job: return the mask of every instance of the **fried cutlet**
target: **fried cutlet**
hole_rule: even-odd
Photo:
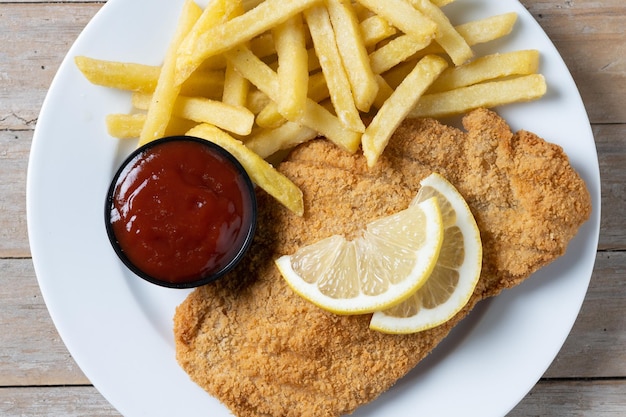
[[[178,308],[173,319],[178,362],[193,380],[239,416],[340,416],[378,397],[424,358],[479,301],[520,283],[536,270],[562,255],[573,236],[590,215],[591,203],[585,184],[569,163],[561,148],[525,131],[512,133],[504,120],[489,110],[476,110],[462,120],[467,132],[430,120],[407,120],[399,127],[377,165],[369,170],[361,153],[348,154],[322,138],[297,147],[278,168],[304,191],[305,216],[297,217],[260,191],[257,238],[245,261],[223,281],[196,289]],[[469,304],[450,321],[438,327],[411,335],[388,335],[369,330],[370,315],[340,316],[324,311],[293,293],[275,267],[273,259],[336,233],[352,237],[371,220],[405,209],[419,189],[419,181],[434,171],[444,175],[466,199],[478,223],[483,243],[483,265],[481,277]]]

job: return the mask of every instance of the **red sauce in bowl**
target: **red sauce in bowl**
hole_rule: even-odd
[[[253,186],[245,171],[232,155],[211,142],[191,137],[171,137],[152,142],[134,152],[120,168],[110,187],[105,214],[108,233],[116,251],[124,263],[139,276],[159,285],[184,288],[200,285],[214,280],[225,274],[241,257],[251,242],[256,223],[256,204]]]

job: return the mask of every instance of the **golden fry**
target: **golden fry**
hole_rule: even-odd
[[[263,92],[257,89],[252,88],[248,95],[246,107],[255,114],[259,114],[272,100]]]
[[[205,33],[212,28],[221,25],[234,15],[240,14],[243,10],[240,0],[212,0],[208,4],[195,24],[180,44],[177,53],[176,75],[175,84],[181,84],[197,69],[202,65],[211,69],[220,69],[225,67],[225,61],[220,57],[213,57],[205,62],[204,58],[193,54],[195,47],[203,33]],[[185,61],[185,66],[179,66],[181,60]]]
[[[539,98],[546,93],[545,79],[538,74],[539,56],[538,51],[519,51],[480,57],[473,60],[471,46],[500,38],[510,33],[517,19],[514,12],[453,26],[440,8],[454,0],[211,0],[203,11],[191,0],[186,1],[161,67],[76,57],[76,66],[92,84],[134,92],[131,99],[135,108],[147,112],[134,114],[111,114],[105,119],[109,135],[119,138],[140,138],[139,145],[158,137],[176,134],[187,134],[213,141],[230,152],[242,163],[254,182],[298,215],[304,214],[302,192],[288,179],[273,168],[264,158],[279,160],[288,149],[319,136],[325,137],[349,152],[356,152],[361,145],[369,167],[376,163],[397,126],[407,117],[443,117],[467,112],[478,107],[487,107]],[[372,121],[366,128],[360,116],[368,111]],[[455,65],[446,69],[449,60]]]
[[[198,123],[209,123],[227,131],[241,135],[246,135],[251,132],[254,121],[254,115],[251,111],[244,107],[230,105],[220,101],[207,99],[200,97],[192,97],[178,96],[172,109],[172,114],[180,118],[194,121]],[[147,95],[133,94],[132,101],[134,107],[141,110],[149,110],[154,99]]]
[[[430,41],[429,40],[422,43],[416,42],[413,38],[408,35],[401,35],[390,41],[383,46],[371,53],[369,56],[371,63],[371,68],[375,74],[380,74],[385,72],[409,58],[425,47],[429,45]]]
[[[438,7],[442,7],[455,1],[453,0],[431,0],[433,4],[437,6]]]
[[[339,51],[350,85],[356,106],[360,111],[368,112],[377,94],[378,88],[365,45],[361,35],[361,28],[350,0],[327,0],[327,6]]]
[[[230,136],[216,127],[209,124],[201,124],[187,132],[188,135],[198,137],[212,142],[222,147],[232,154],[241,164],[245,169],[252,181],[283,204],[286,207],[298,215],[303,215],[304,207],[301,190],[297,186],[258,155],[245,146],[242,142]]]
[[[222,97],[222,101],[227,104],[235,106],[246,107],[247,99],[249,88],[249,82],[236,71],[231,65],[227,64],[224,77],[224,85]]]
[[[457,26],[455,26],[455,30],[461,35],[468,45],[472,46],[492,41],[503,37],[509,34],[512,30],[517,20],[517,14],[512,12],[468,22]],[[436,54],[445,53],[444,49],[437,43],[435,42],[418,52],[418,56],[424,56],[428,54]]]
[[[161,70],[161,66],[146,65],[135,63],[102,60],[84,56],[75,56],[75,64],[88,81],[96,85],[133,92],[148,93],[154,93]],[[211,98],[220,97],[224,82],[224,71],[214,71],[198,70],[192,74],[182,86],[181,93],[187,95],[204,95]]]
[[[446,91],[475,84],[489,80],[517,75],[526,75],[536,73],[539,67],[539,52],[536,50],[523,50],[499,54],[494,54],[478,58],[467,64],[460,66],[446,69],[430,88],[427,93],[432,93]]]
[[[108,133],[113,137],[120,139],[138,139],[146,119],[146,113],[137,113],[135,114],[108,114],[105,119]],[[179,118],[174,116],[170,118],[170,122],[167,127],[164,136],[181,135],[193,127],[196,123],[192,121]]]
[[[302,115],[304,111],[307,97],[309,72],[308,67],[308,58],[305,40],[304,27],[301,15],[297,15],[276,26],[273,31],[278,59],[278,67],[277,72],[279,87],[279,98],[277,105],[281,114],[285,114],[287,118],[293,119]]]
[[[256,124],[260,127],[268,129],[273,129],[278,127],[283,124],[286,120],[281,113],[276,102],[270,101],[263,110],[259,112],[256,118]],[[304,112],[304,108],[301,113],[292,118],[292,120],[302,116]],[[305,107],[306,105],[306,97],[305,99]]]
[[[257,114],[256,123],[260,126],[266,128],[276,128],[286,121],[280,112],[276,103],[271,101]],[[329,98],[329,93],[323,73],[319,72],[309,77],[308,82],[308,88],[309,98],[313,101],[317,103],[321,102]],[[297,117],[290,120],[297,120]],[[305,115],[300,115],[301,117]]]
[[[387,145],[392,134],[398,126],[419,100],[421,96],[448,64],[443,58],[433,55],[429,55],[420,60],[412,71],[383,104],[362,136],[362,148],[369,167],[374,166]]]
[[[398,31],[384,19],[377,15],[373,15],[360,22],[360,29],[363,40],[363,44],[367,47],[374,46],[379,42],[393,35]]]
[[[360,4],[369,9],[376,14],[384,18],[403,32],[413,37],[417,42],[421,43],[433,39],[437,30],[436,24],[422,13],[417,10],[404,0],[385,0],[384,2],[373,0],[357,0]]]
[[[381,75],[376,75],[376,80],[379,86],[379,90],[376,98],[374,104],[375,107],[379,109],[383,106],[386,101],[392,94],[394,90],[386,81]]]
[[[190,49],[180,50],[177,62],[177,71],[179,75],[176,82],[180,84],[193,70],[203,61],[208,58],[225,52],[265,32],[322,0],[295,0],[288,2],[281,0],[266,0],[245,13],[223,23],[212,27],[200,34]]]
[[[136,91],[150,93],[154,91],[161,69],[160,67],[140,64],[101,60],[83,56],[76,56],[74,59],[76,65],[81,72],[91,83],[105,87],[131,91]]]
[[[301,124],[315,130],[349,152],[356,152],[360,141],[360,133],[346,129],[336,116],[332,115],[329,111],[309,98],[306,103],[305,113],[300,117],[291,121]],[[226,53],[227,58],[232,61],[237,70],[261,91],[267,95],[271,101],[278,101],[278,81],[276,73],[244,46],[239,46]]]
[[[547,88],[544,77],[539,74],[532,74],[511,79],[483,83],[444,92],[423,95],[414,109],[409,113],[408,117],[443,117],[466,113],[480,107],[491,108],[505,104],[534,100],[543,96]]]
[[[127,114],[116,114],[108,114],[105,120],[108,133],[113,137],[120,139],[134,139],[138,138],[140,134],[146,119],[145,113]]]
[[[178,47],[194,24],[201,15],[202,11],[193,0],[186,0],[180,17],[178,23],[176,32],[167,51],[165,59],[159,77],[148,113],[139,140],[139,146],[163,136],[169,122],[176,98],[180,92],[181,86],[174,85],[176,59]]]
[[[455,65],[460,65],[472,58],[473,52],[468,44],[462,36],[452,25],[447,17],[439,7],[435,5],[429,0],[410,0],[411,4],[436,23],[438,29],[435,38],[436,42],[445,50]]]
[[[251,136],[245,143],[246,146],[261,157],[266,158],[281,150],[288,149],[312,139],[317,136],[317,132],[311,129],[292,122],[287,121],[277,128],[273,129],[265,129]]]
[[[309,27],[317,55],[330,93],[330,97],[337,115],[346,128],[359,132],[363,132],[365,128],[351,92],[350,82],[341,58],[327,9],[322,6],[315,6],[305,11],[305,17]]]

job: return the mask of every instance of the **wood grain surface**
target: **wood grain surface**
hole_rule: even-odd
[[[41,296],[30,257],[26,219],[25,185],[30,145],[42,102],[60,62],[81,31],[105,2],[65,1],[0,1],[0,416],[119,416],[118,412],[93,388],[71,357],[57,333]],[[602,209],[601,232],[596,264],[589,289],[579,316],[559,355],[536,386],[510,413],[512,417],[535,416],[626,416],[626,263],[626,66],[626,3],[622,0],[525,0],[521,3],[531,12],[552,40],[568,65],[579,88],[591,121],[599,157],[602,182]]]

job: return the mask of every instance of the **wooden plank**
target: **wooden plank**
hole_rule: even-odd
[[[7,214],[0,217],[0,257],[22,257],[29,256],[25,216],[25,187],[28,152],[33,133],[29,131],[0,131],[0,178],[6,179],[0,182],[0,195],[4,196],[0,201],[0,211]],[[626,232],[622,221],[626,216],[626,190],[623,185],[626,180],[626,124],[594,125],[593,129],[599,156],[602,182],[602,226],[599,249],[626,249]]]
[[[513,417],[560,416],[595,417],[599,416],[610,417],[623,417],[626,412],[626,405],[624,401],[626,394],[626,381],[560,381],[542,381],[506,416]],[[28,388],[0,388],[0,415],[7,417],[15,417],[27,415],[31,417],[55,416],[74,417],[92,416],[109,417],[117,417],[121,415],[92,387],[32,387]]]
[[[41,3],[37,0],[0,0],[0,41],[4,45],[0,62],[0,196],[0,388],[0,416],[81,416],[85,415],[120,416],[92,386],[81,386],[88,382],[65,348],[49,317],[38,288],[30,259],[9,259],[29,256],[26,232],[24,191],[26,164],[32,132],[43,98],[61,60],[82,29],[103,3],[74,0],[56,3]],[[523,0],[524,4],[538,20],[559,49],[579,86],[592,122],[599,154],[602,179],[602,226],[599,255],[590,288],[577,321],[559,355],[542,380],[509,416],[626,416],[626,358],[623,349],[626,336],[624,277],[626,269],[624,218],[626,214],[625,193],[626,101],[625,34],[626,4],[621,0],[604,0],[600,2],[584,2],[541,0]]]
[[[569,336],[557,357],[544,376],[552,378],[626,377],[626,314],[626,292],[623,287],[626,280],[626,252],[600,252],[597,257],[595,267],[587,294],[576,322]]]
[[[2,332],[0,336],[0,386],[87,384],[89,383],[68,352],[53,324],[41,295],[35,276],[31,261],[27,259],[16,259],[12,260],[0,259],[0,328]]]
[[[562,2],[543,0],[527,0],[522,2],[530,11],[554,43],[571,71],[583,98],[590,118],[593,123],[626,123],[626,62],[623,58],[626,54],[626,2],[619,0],[605,0],[601,2],[568,1]]]
[[[593,380],[589,381],[548,381],[538,383],[516,408],[506,416],[511,417],[562,416],[591,417],[623,417],[626,413],[626,381],[622,380],[612,381]]]
[[[626,124],[619,125],[597,125],[593,127],[600,167],[602,204],[601,211],[601,229],[599,249],[622,250],[626,247],[626,229],[623,222],[626,217],[626,165]]]
[[[27,233],[26,214],[26,175],[30,146],[32,138],[32,131],[0,131],[0,197],[0,246],[0,257],[25,257],[30,256]]]
[[[4,417],[48,417],[52,416],[73,417],[95,416],[102,417],[117,417],[121,416],[101,395],[96,389],[90,386],[84,387],[58,387],[0,388],[0,414]]]
[[[0,260],[0,326],[3,330],[3,336],[0,340],[0,386],[19,385],[83,384],[88,382],[72,360],[53,326],[38,288],[30,260]],[[546,374],[550,378],[626,377],[626,352],[623,348],[626,344],[626,318],[622,312],[626,310],[626,294],[623,289],[623,283],[626,276],[626,252],[600,252],[597,257],[596,268],[584,303],[577,321],[563,348]]]
[[[5,74],[8,85],[0,91],[0,128],[21,129],[34,126],[39,108],[51,80],[62,58],[91,17],[100,9],[101,3],[73,4],[64,2],[56,4],[22,4],[0,3],[0,40],[5,46],[4,59],[0,61],[0,73]],[[626,123],[626,64],[622,57],[626,55],[626,35],[621,28],[626,27],[626,3],[619,0],[611,0],[599,11],[597,6],[589,6],[587,2],[574,2],[567,7],[561,7],[558,2],[532,1],[524,2],[557,46],[571,70],[579,86],[592,121],[596,123]],[[12,91],[20,91],[22,94],[5,94]],[[562,24],[565,18],[569,24]],[[588,36],[591,31],[595,36]]]
[[[0,75],[2,79],[2,88],[0,88],[0,130],[17,130],[32,129],[35,125],[41,105],[51,82],[63,58],[80,32],[97,11],[102,7],[99,3],[86,4],[12,4],[0,3],[0,43],[2,47],[2,59],[0,59]]]

